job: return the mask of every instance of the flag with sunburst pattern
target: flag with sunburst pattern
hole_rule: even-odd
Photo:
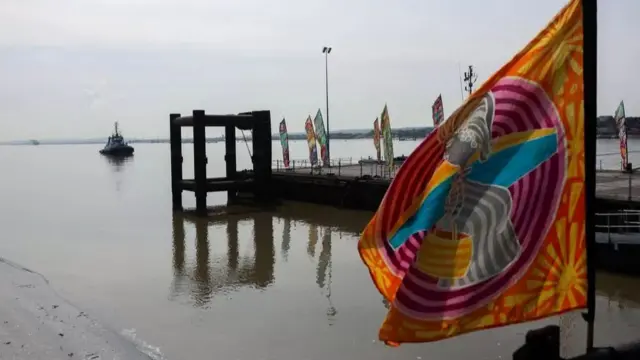
[[[362,233],[358,248],[376,286],[391,305],[378,336],[388,344],[432,341],[479,330],[539,319],[586,306],[587,276],[585,232],[585,181],[582,8],[580,0],[571,0],[537,36],[468,98],[450,117],[431,132],[405,161],[392,182],[378,210]]]

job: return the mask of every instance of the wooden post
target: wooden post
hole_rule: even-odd
[[[182,115],[173,113],[175,114],[170,114],[170,143],[171,165],[171,177],[172,199],[172,204],[173,210],[182,210],[182,189],[181,182],[183,179],[182,165],[183,161],[182,152],[181,127],[173,122]]]
[[[255,178],[255,196],[256,200],[264,202],[269,202],[271,186],[270,186],[272,171],[271,167],[272,159],[271,122],[270,111],[254,111],[252,114],[254,118],[254,125],[252,137],[253,153],[253,163]]]
[[[193,110],[193,136],[194,158],[194,174],[195,186],[196,208],[196,213],[199,215],[206,215],[207,211],[207,173],[206,168],[207,164],[206,149],[205,113],[204,110]]]
[[[236,153],[236,146],[235,125],[225,125],[225,144],[226,178],[229,180],[234,180],[237,178]],[[232,203],[236,198],[236,191],[231,191],[231,190],[227,192],[228,194],[228,202]]]

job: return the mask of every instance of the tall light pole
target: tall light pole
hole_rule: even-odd
[[[322,51],[325,56],[325,73],[326,95],[326,143],[327,157],[329,160],[329,167],[331,167],[330,144],[329,109],[328,86],[328,53],[329,55],[332,49],[333,48],[324,46]]]

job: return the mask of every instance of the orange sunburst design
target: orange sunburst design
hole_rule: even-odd
[[[537,294],[536,303],[534,309],[537,316],[551,312],[556,313],[568,308],[576,308],[585,306],[587,285],[586,274],[586,255],[583,242],[577,240],[584,237],[584,224],[580,222],[572,222],[565,217],[555,223],[558,240],[557,242],[547,244],[534,263],[534,269],[530,278],[527,282],[527,287],[530,292]]]
[[[522,64],[518,72],[521,74],[530,73],[532,79],[543,84],[551,79],[551,94],[561,95],[570,70],[578,74],[582,74],[582,65],[578,58],[582,53],[583,34],[581,21],[576,21],[576,17],[581,15],[581,11],[576,11],[576,7],[581,6],[579,2],[575,1],[569,5],[569,9],[553,21],[549,25],[537,38],[530,50],[531,57]],[[555,76],[547,76],[552,72]]]

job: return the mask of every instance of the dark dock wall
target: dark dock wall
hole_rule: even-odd
[[[376,211],[389,185],[388,181],[382,180],[363,180],[351,177],[306,175],[302,174],[292,174],[274,173],[272,177],[272,184],[273,195],[279,199],[306,202],[359,210]]]
[[[389,185],[389,180],[367,179],[348,176],[321,176],[308,174],[273,172],[271,187],[274,196],[279,199],[312,203],[359,210],[376,211]],[[640,210],[640,202],[597,197],[595,203],[595,213],[602,213],[615,212],[623,210]]]

